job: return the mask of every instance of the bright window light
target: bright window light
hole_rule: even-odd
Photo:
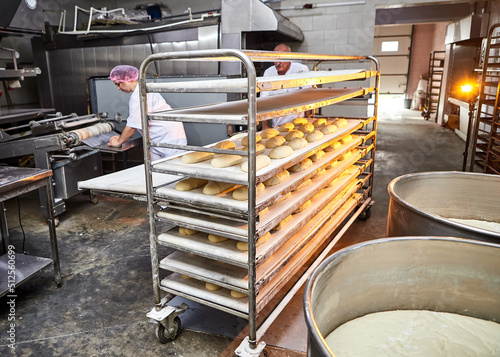
[[[381,51],[384,52],[397,52],[399,47],[399,41],[383,41],[381,45]]]

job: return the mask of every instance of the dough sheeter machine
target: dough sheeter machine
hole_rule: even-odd
[[[54,215],[58,216],[65,211],[65,200],[79,193],[77,186],[78,181],[100,176],[102,173],[99,150],[122,152],[126,148],[108,148],[106,144],[111,136],[119,134],[114,131],[117,123],[121,122],[121,116],[117,115],[110,120],[107,113],[92,114],[79,117],[75,114],[65,115],[58,113],[53,115],[45,114],[43,118],[36,120],[30,120],[27,124],[19,123],[14,124],[2,122],[0,116],[0,160],[13,163],[17,166],[32,166],[42,169],[52,169],[53,173],[54,195]],[[40,201],[42,212],[47,213],[45,203],[45,193],[40,190]],[[31,157],[34,163],[30,163]]]

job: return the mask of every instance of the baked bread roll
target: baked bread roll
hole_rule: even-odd
[[[226,191],[230,189],[236,185],[229,183],[213,181],[209,181],[204,187],[202,193],[206,195],[216,195]]]
[[[182,163],[187,164],[192,164],[208,160],[213,158],[215,155],[214,153],[204,152],[194,152],[183,155],[181,159]]]
[[[353,138],[352,135],[348,135],[344,137],[340,140],[343,144],[350,142],[351,141],[352,141]]]
[[[268,156],[264,155],[258,155],[256,158],[256,169],[257,171],[271,164],[271,160]],[[248,172],[248,160],[241,165],[240,169],[244,172]]]
[[[313,165],[313,161],[307,158],[296,164],[288,169],[289,171],[294,172],[300,172],[305,170]]]
[[[271,234],[272,233],[268,232],[261,237],[260,237],[256,243],[256,247],[258,247],[269,240],[271,238]],[[248,251],[248,244],[247,242],[243,242],[239,241],[241,242],[237,242],[237,249],[243,251]]]
[[[328,164],[329,165],[325,167],[327,170],[335,168],[337,165],[338,167],[338,163],[340,163],[336,160],[331,162]]]
[[[267,140],[265,143],[265,147],[268,148],[274,148],[278,147],[282,145],[286,142],[286,139],[282,136],[277,136]]]
[[[190,236],[194,235],[198,233],[198,231],[189,228],[183,227],[179,227],[179,229],[178,230],[180,235],[186,236]]]
[[[193,279],[191,277],[183,274],[181,274],[181,277],[185,279]]]
[[[259,143],[256,143],[256,154],[259,155],[264,152],[266,148],[263,144]],[[242,150],[249,152],[248,151],[248,146],[244,146]]]
[[[307,119],[305,118],[297,118],[292,121],[292,123],[296,126],[300,126],[308,123]]]
[[[314,130],[314,126],[311,124],[307,123],[298,127],[298,130],[302,131],[305,134],[307,134],[313,131]]]
[[[215,145],[214,144],[214,148],[225,149],[230,149],[228,150],[235,149],[236,146],[234,142],[227,140],[225,141],[220,142]]]
[[[289,141],[291,141],[295,139],[301,138],[305,135],[304,134],[302,131],[298,130],[292,130],[285,135],[285,139]]]
[[[322,159],[326,154],[323,150],[319,150],[314,154],[308,157],[314,162],[316,162]]]
[[[245,297],[247,297],[247,294],[245,294],[241,292],[233,290],[231,290],[230,293],[231,297],[238,299]]]
[[[312,182],[312,180],[310,179],[308,179],[306,180],[296,187],[293,191],[294,192],[299,190],[311,184]]]
[[[289,215],[284,219],[277,225],[273,228],[271,229],[274,231],[279,231],[288,223],[292,220],[292,215]]]
[[[318,128],[322,126],[326,125],[326,119],[322,118],[321,118],[314,120],[313,123],[312,123],[315,128]]]
[[[248,135],[246,136],[241,140],[241,144],[244,146],[248,146]],[[262,137],[258,134],[256,134],[256,143],[260,142],[262,139]]]
[[[208,236],[208,240],[213,243],[218,243],[223,242],[229,239],[229,238],[212,234],[209,234]]]
[[[277,130],[272,128],[270,128],[263,130],[260,134],[260,136],[264,139],[269,139],[276,136],[280,134],[281,133]]]
[[[338,179],[336,178],[330,182],[327,186],[328,187],[332,187],[336,185],[338,181]]]
[[[214,158],[211,162],[211,166],[215,168],[223,168],[241,164],[242,160],[242,156],[238,155],[234,155],[224,154]]]
[[[341,128],[346,126],[347,124],[347,120],[343,118],[341,118],[337,119],[334,123],[338,128]]]
[[[294,124],[290,122],[286,123],[285,123],[279,126],[278,129],[279,132],[288,132],[294,129]]]
[[[293,148],[287,145],[286,145],[274,148],[270,151],[269,156],[272,159],[280,159],[285,158],[293,154]]]
[[[216,291],[220,289],[221,289],[221,287],[217,285],[207,282],[205,284],[206,289],[212,291]]]
[[[293,150],[298,150],[304,148],[308,143],[309,142],[305,139],[303,138],[299,138],[293,140],[288,143],[288,146],[292,147]]]
[[[261,217],[268,213],[269,211],[269,207],[267,207],[265,208],[259,212],[259,216]]]
[[[186,178],[176,183],[175,188],[178,191],[189,191],[197,188],[203,186],[208,183],[208,180],[196,178]]]
[[[320,131],[318,130],[314,130],[306,136],[306,140],[309,142],[312,142],[320,140],[324,137],[324,134]]]
[[[339,129],[335,125],[331,124],[332,125],[327,125],[321,128],[320,131],[325,135],[327,135],[335,132]]]
[[[243,186],[239,188],[235,190],[234,190],[232,195],[233,199],[242,201],[247,200],[248,200],[248,186]],[[257,196],[262,193],[265,189],[265,185],[263,183],[259,183],[256,187],[256,196]]]
[[[288,171],[287,170],[283,170],[283,171],[272,177],[263,182],[266,187],[277,185],[288,179],[290,175]]]
[[[295,214],[300,213],[304,211],[310,207],[312,203],[312,202],[310,199],[303,204],[296,210],[293,213]]]

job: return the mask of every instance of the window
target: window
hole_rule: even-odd
[[[381,51],[384,52],[397,52],[399,47],[399,41],[382,41],[381,47]]]

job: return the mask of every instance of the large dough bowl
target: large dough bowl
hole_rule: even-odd
[[[453,172],[426,172],[401,176],[393,180],[388,187],[390,199],[387,227],[387,236],[443,236],[458,237],[500,243],[500,233],[452,221],[449,218],[481,220],[500,223],[500,176],[475,173]]]
[[[308,348],[308,356],[333,356],[323,339],[332,331],[347,321],[375,312],[408,309],[455,313],[500,322],[500,245],[491,243],[455,238],[431,237],[399,237],[374,240],[351,246],[337,252],[325,260],[313,273],[306,286],[304,296],[304,312],[309,333]]]

